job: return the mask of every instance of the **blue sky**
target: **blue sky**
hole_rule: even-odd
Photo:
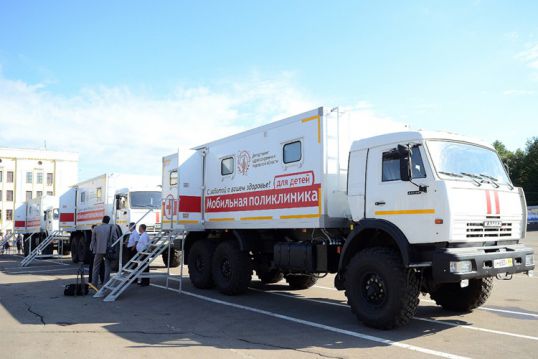
[[[523,147],[527,139],[538,134],[538,1],[392,1],[378,2],[342,1],[338,2],[316,1],[95,1],[91,2],[53,1],[5,1],[0,4],[0,118],[2,146],[40,147],[45,139],[49,149],[80,151],[81,177],[112,171],[126,171],[134,164],[123,159],[126,153],[145,162],[137,170],[150,174],[158,174],[160,157],[175,150],[322,105],[367,108],[369,116],[404,122],[415,128],[452,131],[492,141],[499,138],[511,149]],[[92,130],[123,134],[91,136]]]

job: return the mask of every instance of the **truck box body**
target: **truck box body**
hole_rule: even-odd
[[[91,230],[91,226],[100,224],[104,215],[110,216],[113,222],[121,226],[123,231],[127,230],[129,220],[127,215],[131,213],[130,208],[123,208],[116,210],[116,195],[126,195],[130,192],[139,191],[149,191],[160,192],[158,186],[158,178],[147,176],[116,174],[104,174],[77,184],[60,197],[61,219],[60,223],[62,229],[69,232]],[[155,222],[161,222],[159,213],[143,218],[151,225],[155,226]],[[150,208],[137,208],[136,213],[131,220],[135,217],[139,219],[143,215],[137,212],[148,212]],[[160,193],[155,201],[158,209]],[[132,199],[125,199],[126,204]]]
[[[51,232],[59,229],[58,220],[59,197],[54,196],[42,196],[27,201],[16,209],[16,215],[15,230],[20,233]]]
[[[240,228],[321,228],[340,227],[350,216],[348,209],[346,193],[347,169],[347,156],[352,140],[363,135],[371,135],[374,125],[362,123],[353,117],[341,116],[333,112],[326,113],[320,108],[197,147],[194,154],[179,167],[179,206],[177,218],[190,230]]]

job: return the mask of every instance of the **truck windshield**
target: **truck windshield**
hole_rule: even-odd
[[[131,208],[148,208],[159,209],[161,205],[161,192],[157,191],[136,191],[134,192],[130,192],[130,202]]]
[[[480,184],[486,182],[512,185],[501,162],[496,152],[487,148],[467,143],[463,143],[444,141],[428,141],[427,145],[435,168],[440,177],[447,179],[457,179],[474,181]]]

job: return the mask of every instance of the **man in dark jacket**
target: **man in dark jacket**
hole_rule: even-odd
[[[92,238],[90,246],[90,250],[94,253],[94,257],[92,279],[92,284],[97,287],[101,262],[104,261],[105,267],[105,274],[103,284],[105,284],[110,279],[111,265],[111,261],[106,258],[106,252],[108,247],[112,245],[118,237],[117,232],[112,224],[109,224],[110,220],[110,216],[104,216],[101,224],[92,231]]]

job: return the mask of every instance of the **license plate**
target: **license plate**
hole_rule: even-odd
[[[502,227],[502,221],[488,220],[489,221],[484,221],[483,225],[485,226],[483,227],[490,227],[497,228]]]
[[[505,258],[501,259],[497,259],[493,261],[493,267],[496,268],[503,268],[512,267],[513,265],[513,259],[511,258]]]

